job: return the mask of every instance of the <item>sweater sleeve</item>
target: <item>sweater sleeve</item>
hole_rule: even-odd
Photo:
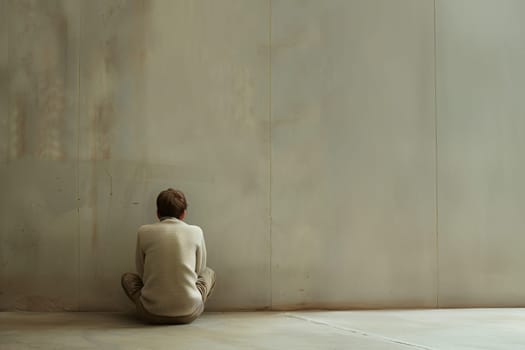
[[[136,268],[137,272],[141,278],[143,278],[144,268],[144,254],[140,245],[140,235],[137,235],[136,252],[135,263],[136,261]]]
[[[197,275],[201,275],[203,270],[206,268],[206,264],[207,256],[206,247],[203,234],[201,230],[201,241],[199,245],[197,246],[196,257],[196,271]]]

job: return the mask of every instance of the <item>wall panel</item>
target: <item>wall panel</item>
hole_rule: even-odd
[[[334,1],[274,0],[272,4],[272,253],[273,305],[278,308],[305,306],[348,307],[428,307],[436,305],[435,169],[433,1]]]
[[[209,251],[209,265],[216,270],[219,283],[209,307],[217,309],[266,307],[269,303],[269,143],[268,130],[269,86],[268,1],[222,1],[83,1],[81,64],[81,123],[83,132],[80,139],[81,235],[81,278],[83,285],[80,303],[83,309],[121,308],[128,304],[119,284],[120,273],[133,270],[136,233],[139,225],[155,221],[155,197],[159,191],[168,187],[180,188],[186,192],[190,204],[188,221],[203,227]]]
[[[5,166],[7,162],[8,152],[8,96],[9,92],[8,81],[8,25],[7,20],[8,16],[7,9],[7,0],[0,0],[0,174],[4,173]],[[6,307],[6,303],[1,300],[7,291],[6,280],[6,267],[8,263],[4,249],[0,249],[0,310]],[[0,245],[5,244],[7,236],[8,227],[3,220],[0,224]]]
[[[8,40],[7,70],[5,64],[5,55],[0,68],[0,88],[3,101],[0,113],[2,122],[2,157],[0,171],[0,221],[2,225],[0,256],[3,274],[0,308],[28,310],[59,310],[76,308],[78,258],[77,211],[77,84],[77,39],[78,8],[76,2],[62,1],[3,1],[1,16],[6,16],[7,20],[2,22],[3,51]]]
[[[522,232],[525,227],[525,187],[522,182],[525,177],[525,162],[523,156],[525,141],[522,134],[525,127],[523,91],[525,91],[525,28],[522,23],[525,13],[525,3],[518,0],[491,1],[439,0],[437,4],[437,50],[438,163],[440,306],[524,306],[525,283],[522,272],[525,268],[525,258],[522,247],[525,243]]]

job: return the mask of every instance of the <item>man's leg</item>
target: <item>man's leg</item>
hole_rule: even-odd
[[[155,324],[185,324],[190,323],[196,319],[202,312],[204,308],[204,301],[199,305],[195,312],[189,315],[174,317],[154,315],[145,309],[140,300],[141,290],[143,286],[143,282],[138,274],[130,273],[126,273],[122,275],[121,282],[123,288],[126,294],[133,303],[135,304],[139,317],[147,322]]]
[[[215,286],[215,272],[211,269],[208,266],[201,274],[198,278],[196,285],[202,296],[203,303],[206,303],[207,299],[212,293]]]
[[[141,290],[143,286],[143,282],[139,275],[132,273],[123,273],[121,280],[121,285],[129,299],[135,304],[138,302],[141,294]]]
[[[129,299],[135,304],[138,315],[144,320],[151,323],[162,323],[162,317],[159,319],[154,315],[150,313],[145,309],[140,300],[141,292],[143,286],[143,282],[139,275],[132,273],[123,273],[121,280],[121,285]]]
[[[139,316],[148,322],[160,324],[185,324],[190,323],[196,319],[204,310],[204,303],[211,294],[215,285],[215,272],[209,268],[206,268],[199,277],[196,283],[196,285],[202,296],[203,301],[192,315],[172,317],[154,315],[150,313],[145,309],[140,300],[141,290],[143,286],[143,282],[138,274],[130,273],[123,274],[121,281],[122,286],[126,294],[133,302],[136,305]]]
[[[173,317],[157,316],[151,314],[144,309],[141,303],[137,303],[137,308],[144,319],[152,323],[165,324],[187,324],[192,322],[200,316],[204,310],[204,304],[213,291],[215,284],[215,273],[211,268],[206,268],[198,278],[196,285],[202,296],[202,302],[191,315]]]

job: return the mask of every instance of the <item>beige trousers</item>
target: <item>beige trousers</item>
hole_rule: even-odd
[[[179,316],[174,317],[155,315],[145,309],[140,299],[143,282],[139,275],[132,273],[126,273],[122,275],[121,282],[123,288],[126,294],[135,305],[138,313],[141,318],[150,323],[161,324],[185,324],[190,323],[200,316],[204,310],[204,306],[207,299],[211,294],[215,286],[215,273],[211,268],[206,268],[198,278],[196,285],[202,296],[202,300],[195,312],[189,315]]]

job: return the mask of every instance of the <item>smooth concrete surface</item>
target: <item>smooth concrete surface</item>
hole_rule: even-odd
[[[525,89],[525,28],[522,23],[525,16],[525,2],[518,0],[493,1],[439,0],[437,4],[437,68],[438,154],[439,305],[444,306],[457,306],[522,305],[525,301],[525,255],[522,248],[525,244],[525,237],[522,233],[525,226],[525,187],[522,182],[525,177],[525,140],[522,132],[525,128],[525,101],[522,94]]]
[[[384,311],[289,312],[206,313],[190,325],[176,326],[153,326],[141,324],[129,314],[113,313],[0,313],[0,346],[1,350],[46,349],[291,349],[327,349],[406,350],[415,349],[438,350],[478,350],[521,349],[525,347],[525,309],[497,309],[443,310]]]
[[[314,305],[334,308],[348,306],[436,306],[435,171],[433,1],[408,0],[358,1],[277,1],[272,2],[272,296],[273,307],[280,308]]]

